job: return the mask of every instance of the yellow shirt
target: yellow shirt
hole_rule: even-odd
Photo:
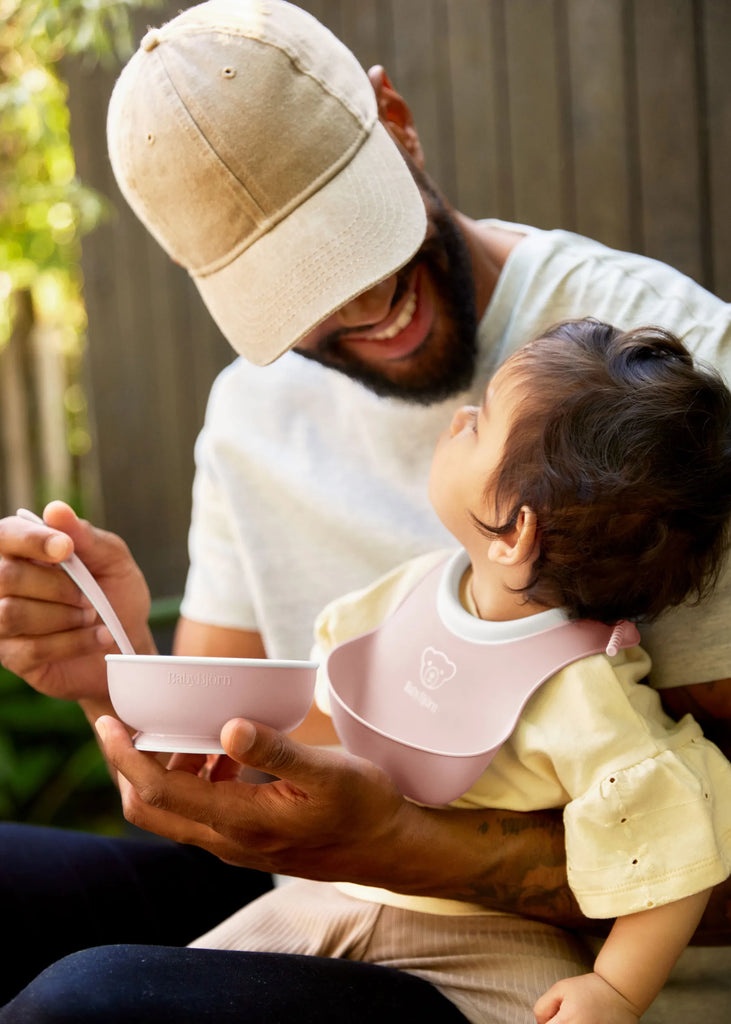
[[[470,808],[496,807],[521,811],[563,807],[569,882],[584,914],[595,918],[619,916],[670,902],[717,884],[731,874],[731,765],[688,714],[677,724],[663,712],[657,692],[640,682],[649,673],[650,659],[638,646],[609,657],[600,653],[573,663],[546,681],[527,704],[513,733],[472,788],[451,806]],[[372,586],[335,601],[322,612],[316,624],[316,644],[322,659],[334,645],[377,626],[446,552],[441,551],[415,559],[388,574]],[[414,910],[438,913],[485,913],[478,905],[411,896],[349,884],[340,887],[349,894]],[[329,712],[325,675],[319,676],[315,699],[322,710]]]

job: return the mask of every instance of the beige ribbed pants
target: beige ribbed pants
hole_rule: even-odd
[[[329,883],[298,880],[286,883],[251,903],[189,945],[194,947],[289,953],[350,959],[381,964],[406,971],[433,983],[473,1024],[534,1024],[533,1006],[537,998],[557,980],[591,970],[592,955],[582,943],[565,931],[520,917],[505,915],[446,916],[400,909],[349,897]]]

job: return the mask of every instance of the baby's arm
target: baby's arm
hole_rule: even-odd
[[[596,959],[593,973],[563,980],[555,984],[537,1002],[533,1010],[539,1024],[635,1024],[657,996],[677,959],[692,937],[710,896],[710,889],[662,906],[618,918]]]

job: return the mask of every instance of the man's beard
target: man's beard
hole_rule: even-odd
[[[435,327],[416,351],[400,362],[396,360],[388,367],[375,368],[361,362],[353,351],[340,345],[340,339],[358,330],[342,330],[333,332],[321,340],[315,350],[297,352],[360,383],[381,397],[394,398],[425,405],[440,401],[466,390],[472,382],[477,359],[477,320],[474,285],[469,250],[456,222],[427,178],[413,169],[418,184],[427,201],[430,218],[434,231],[408,265],[399,272],[392,307],[402,297],[416,266],[420,264],[426,268],[441,315]]]

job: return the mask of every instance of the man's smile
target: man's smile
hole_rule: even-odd
[[[424,199],[429,224],[423,244],[410,263],[390,277],[379,281],[335,312],[295,345],[294,352],[348,376],[378,395],[428,405],[465,390],[473,380],[477,355],[477,312],[470,250],[457,222],[436,189],[415,165],[410,168]]]
[[[407,358],[422,344],[429,334],[433,323],[435,311],[433,292],[425,269],[422,265],[414,268],[403,294],[385,319],[370,328],[358,328],[340,333],[339,344],[340,350],[349,350],[361,360],[366,362],[386,360],[390,361]]]

